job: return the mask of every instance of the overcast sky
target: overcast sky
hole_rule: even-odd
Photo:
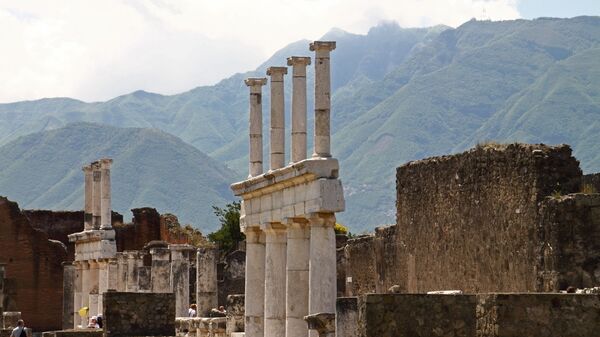
[[[121,0],[86,0],[58,1],[0,0],[0,103],[60,96],[92,101],[105,100],[140,89],[165,94],[179,93],[201,85],[212,84],[234,73],[253,69],[275,51],[294,41],[305,38],[317,39],[334,26],[354,33],[366,33],[370,27],[383,20],[394,20],[404,27],[418,27],[442,24],[457,26],[473,17],[497,20],[546,16],[565,17],[580,15],[600,15],[600,0],[293,0]]]

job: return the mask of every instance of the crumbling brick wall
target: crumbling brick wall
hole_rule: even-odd
[[[7,280],[6,287],[10,286],[8,303],[9,307],[4,310],[21,311],[27,326],[36,331],[54,330],[62,328],[62,285],[63,269],[61,264],[67,257],[66,247],[60,242],[50,240],[44,232],[34,229],[29,223],[27,218],[20,210],[17,204],[4,197],[0,197],[0,263],[6,263],[5,271]]]
[[[511,144],[502,146],[479,146],[462,154],[432,158],[408,163],[397,169],[397,241],[406,244],[400,258],[405,258],[407,271],[406,279],[398,281],[411,293],[445,289],[460,289],[470,292],[509,291],[539,291],[538,272],[541,267],[540,248],[543,244],[538,228],[540,219],[538,203],[550,194],[575,192],[580,189],[581,173],[578,162],[571,154],[571,149],[566,145],[556,146]]]

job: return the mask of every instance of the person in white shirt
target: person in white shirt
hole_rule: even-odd
[[[10,337],[27,337],[27,333],[25,329],[24,322],[21,318],[17,323],[17,327],[16,328],[12,330],[11,335]]]
[[[191,304],[189,309],[188,310],[188,317],[196,317],[197,315],[197,308],[196,304]]]

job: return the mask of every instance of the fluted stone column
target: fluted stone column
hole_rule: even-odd
[[[176,317],[187,317],[189,305],[189,254],[193,249],[193,247],[189,245],[179,244],[169,245],[169,249],[171,252],[171,286],[172,290],[175,295],[176,307]]]
[[[99,162],[95,162],[91,164],[93,172],[92,179],[92,201],[93,229],[99,229],[101,225],[101,178],[101,168]]]
[[[287,236],[284,225],[277,223],[269,223],[261,226],[265,234],[265,280],[264,284],[265,290],[265,302],[264,309],[265,321],[264,325],[265,337],[281,337],[285,336],[286,326],[286,241]]]
[[[309,314],[326,313],[335,313],[336,305],[337,286],[336,281],[336,244],[334,228],[335,222],[335,215],[332,213],[319,213],[313,214],[309,217],[310,234],[310,254],[309,277]],[[317,336],[312,331],[310,336]]]
[[[252,177],[257,176],[263,173],[263,156],[262,133],[262,86],[267,83],[267,78],[249,78],[245,80],[245,84],[250,88],[250,101],[249,124],[249,178]]]
[[[265,293],[265,234],[258,227],[254,226],[246,228],[245,232],[246,238],[246,262],[245,285],[245,337],[267,337],[264,332],[264,315]]]
[[[285,147],[285,114],[284,91],[284,75],[287,74],[287,67],[269,67],[267,70],[267,75],[270,76],[271,88],[270,141],[270,170],[273,170],[284,167]]]
[[[89,295],[89,316],[97,316],[99,313],[98,307],[99,283],[99,264],[97,260],[89,260],[89,290],[90,288]]]
[[[105,159],[100,159],[101,185],[101,198],[100,202],[101,206],[101,229],[112,229],[111,218],[111,185],[110,170],[112,162],[112,159]]]
[[[168,248],[151,248],[150,253],[152,257],[151,280],[152,288],[152,292],[157,293],[166,293],[172,291],[170,285],[170,252]]]
[[[84,306],[83,303],[83,299],[82,295],[83,289],[83,271],[84,267],[83,262],[75,261],[74,264],[75,271],[74,280],[73,293],[74,291],[73,302],[73,328],[77,328],[78,325],[82,325],[82,320],[78,313],[79,309]]]
[[[336,43],[333,41],[316,41],[310,44],[310,50],[315,52],[315,119],[314,152],[313,157],[331,157],[330,142],[330,110],[331,106],[330,61],[330,52],[336,48]]]
[[[122,252],[116,253],[117,267],[117,286],[116,290],[120,292],[125,292],[127,288],[128,261],[128,257],[126,253]]]
[[[286,337],[308,337],[308,328],[303,316],[308,315],[309,290],[309,277],[310,231],[306,219],[293,219],[288,223],[287,234],[287,245],[286,272],[287,276],[286,297]]]
[[[217,258],[217,250],[210,248],[200,248],[197,253],[196,270],[196,274],[197,278],[196,283],[196,300],[198,317],[206,314],[213,308],[218,307]]]
[[[72,329],[74,326],[74,319],[73,312],[75,311],[74,306],[74,290],[76,278],[76,269],[73,263],[69,262],[62,262],[63,270],[63,301],[62,324],[62,329]],[[0,264],[0,313],[2,312],[3,294],[2,284],[3,278],[3,266]]]
[[[97,312],[102,314],[103,310],[103,298],[104,294],[109,288],[109,271],[108,267],[109,267],[108,259],[98,259],[98,289]]]
[[[300,57],[294,56],[287,59],[287,65],[293,67],[292,74],[293,74],[292,109],[291,118],[292,122],[291,131],[291,154],[290,158],[292,163],[306,159],[307,153],[307,95],[306,72],[306,67],[311,64],[311,57]]]
[[[84,230],[89,230],[93,229],[93,173],[91,165],[83,166],[84,178]]]

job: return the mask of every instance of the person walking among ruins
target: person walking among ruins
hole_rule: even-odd
[[[27,337],[27,334],[26,329],[24,325],[24,321],[21,319],[20,318],[17,322],[17,327],[12,330],[10,337]]]
[[[188,310],[188,317],[196,317],[197,315],[197,308],[196,304],[191,304],[189,309]]]

